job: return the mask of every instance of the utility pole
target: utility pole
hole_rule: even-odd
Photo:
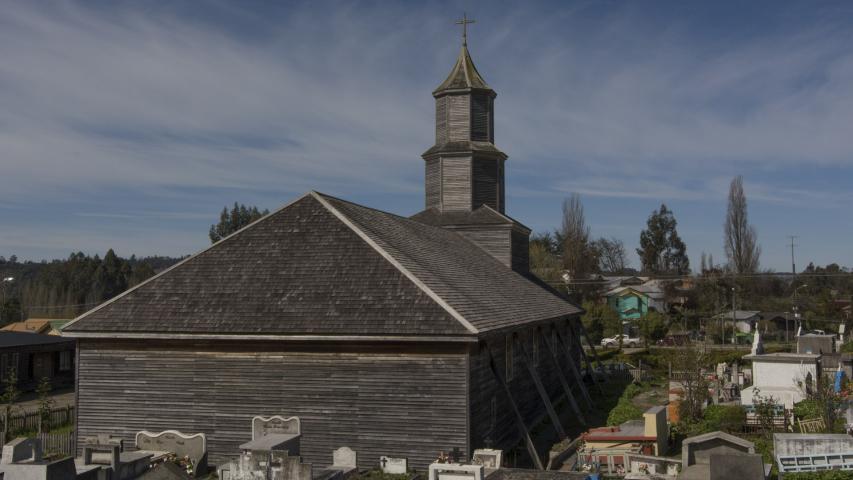
[[[790,235],[786,237],[790,239],[791,256],[792,268],[792,274],[794,278],[796,275],[795,260],[794,251],[794,247],[798,245],[793,242],[799,237],[794,235]]]

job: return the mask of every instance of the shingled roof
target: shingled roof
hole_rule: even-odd
[[[580,310],[508,268],[457,233],[312,192],[82,316],[66,326],[62,331],[73,336],[114,333],[118,336],[151,333],[188,334],[339,335],[416,336],[467,336],[521,324],[576,315]]]
[[[463,44],[456,62],[448,77],[445,80],[433,93],[435,95],[443,91],[449,90],[466,89],[471,88],[485,90],[492,90],[486,83],[475,67],[467,48]]]

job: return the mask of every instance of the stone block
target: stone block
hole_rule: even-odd
[[[41,442],[37,439],[19,437],[5,444],[2,450],[2,456],[0,459],[0,464],[12,464],[26,461],[33,462],[41,461],[42,457]]]
[[[390,474],[406,474],[408,470],[408,463],[407,458],[395,458],[383,456],[380,459],[380,466],[383,473]]]

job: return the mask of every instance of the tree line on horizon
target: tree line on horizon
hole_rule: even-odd
[[[783,279],[760,267],[761,248],[755,228],[749,222],[746,196],[741,175],[730,182],[727,207],[721,231],[726,260],[723,264],[716,264],[713,257],[702,252],[698,271],[693,272],[687,255],[687,246],[678,234],[675,214],[665,203],[650,213],[645,228],[639,232],[639,246],[636,250],[640,263],[638,270],[631,267],[624,244],[617,238],[593,237],[585,216],[580,196],[575,193],[563,201],[561,225],[552,231],[533,235],[530,242],[531,271],[551,285],[563,290],[587,311],[584,322],[591,336],[595,339],[619,333],[622,329],[618,314],[601,300],[603,292],[599,275],[640,275],[663,279],[686,280],[690,275],[692,288],[679,290],[679,281],[667,282],[664,287],[668,296],[681,297],[684,301],[671,312],[651,312],[639,325],[645,337],[661,337],[672,324],[698,326],[699,318],[707,318],[731,308],[781,312],[793,310],[795,302],[806,320],[817,327],[821,322],[839,318],[841,302],[853,296],[853,275],[834,263],[821,268],[811,264],[800,274],[809,276],[812,280]]]
[[[0,256],[0,279],[12,277],[13,281],[0,283],[0,326],[30,318],[73,318],[131,288],[186,257],[153,256],[137,258],[134,254],[128,258],[121,258],[110,248],[103,257],[76,252],[69,255],[66,259],[36,262],[30,261],[19,261],[15,254],[7,258]],[[269,213],[268,211],[235,203],[230,210],[226,207],[222,210],[218,223],[212,224],[208,232],[212,244],[216,242]]]

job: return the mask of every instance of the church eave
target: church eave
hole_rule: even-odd
[[[463,142],[450,142],[439,145],[434,145],[422,154],[422,158],[427,159],[439,156],[460,156],[477,154],[481,156],[505,160],[509,157],[505,153],[501,151],[490,142],[461,141]]]

